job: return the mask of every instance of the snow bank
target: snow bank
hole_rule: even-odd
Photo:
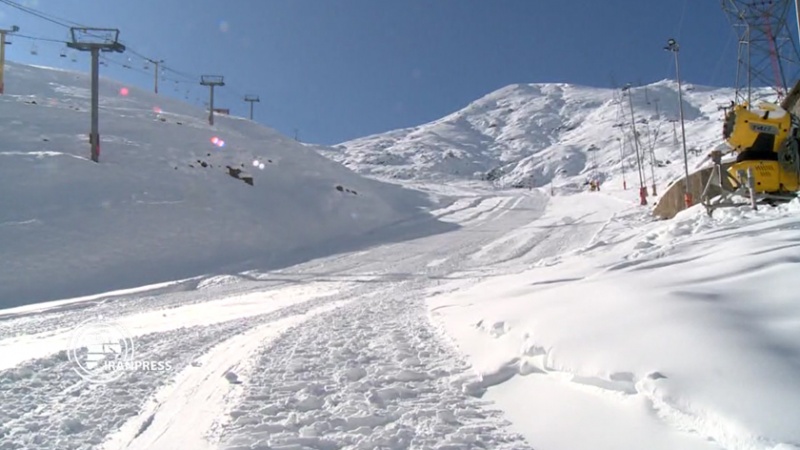
[[[518,275],[500,276],[464,291],[429,298],[433,317],[471,359],[478,375],[464,387],[481,392],[488,388],[488,397],[498,402],[533,446],[570,449],[705,448],[748,449],[798,448],[800,441],[800,309],[796,285],[800,240],[800,201],[756,212],[743,208],[716,211],[711,219],[698,207],[687,210],[670,222],[643,223],[638,213],[622,213],[579,252]]]

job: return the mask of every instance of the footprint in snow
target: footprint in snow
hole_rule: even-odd
[[[230,371],[225,373],[224,377],[232,384],[241,384],[241,382],[238,378],[238,375],[235,373]]]

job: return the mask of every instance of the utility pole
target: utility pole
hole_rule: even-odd
[[[210,86],[209,116],[209,124],[213,126],[214,122],[214,86],[225,86],[223,76],[207,75],[201,76],[201,80],[200,84],[206,86]]]
[[[158,95],[158,87],[159,69],[159,65],[165,62],[163,61],[165,60],[154,60],[147,58],[146,59],[147,61],[154,65],[154,93]]]
[[[652,190],[652,195],[657,197],[657,188],[654,169],[655,165],[655,156],[654,152],[658,137],[659,133],[659,129],[658,128],[652,133],[648,123],[648,129],[650,157],[651,174]]]
[[[121,53],[125,51],[125,46],[118,42],[119,29],[91,28],[80,28],[74,27],[70,29],[71,35],[71,42],[66,43],[68,47],[81,51],[91,51],[92,64],[91,71],[91,110],[91,130],[89,138],[91,149],[91,159],[95,162],[99,162],[100,145],[99,128],[99,52],[117,52]]]
[[[625,175],[624,156],[624,132],[623,134],[623,138],[619,138],[619,136],[617,139],[620,143],[620,164],[622,173],[623,183],[623,189],[627,191],[627,184]]]
[[[676,127],[677,119],[669,119],[673,126],[673,143],[674,145],[678,145],[677,131]]]
[[[249,117],[252,122],[253,119],[253,108],[254,102],[260,102],[259,96],[255,95],[247,95],[244,97],[244,101],[250,103],[250,113]]]
[[[632,99],[631,84],[629,83],[623,88],[623,92],[628,91],[629,105],[631,113],[631,121],[633,134],[634,146],[636,154],[637,163],[640,185],[640,205],[647,205],[647,189],[645,185],[644,177],[641,160],[640,153],[638,135],[635,125],[635,116]]]
[[[0,94],[4,94],[4,73],[5,57],[6,35],[15,33],[15,32],[19,31],[19,27],[15,25],[8,29],[0,29]]]
[[[796,0],[795,2],[796,18],[798,31],[800,34],[800,0]]]
[[[299,142],[299,131],[296,127],[294,130],[294,137],[295,141]]]
[[[685,180],[685,193],[684,198],[686,208],[692,207],[693,201],[690,187],[688,165],[688,154],[686,144],[683,103],[682,98],[682,91],[679,67],[679,57],[678,59],[679,46],[675,39],[668,39],[667,45],[664,49],[673,53],[675,58],[676,76],[678,86],[679,108],[679,113],[682,135],[682,142],[684,158]]]

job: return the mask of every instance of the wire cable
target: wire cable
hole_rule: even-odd
[[[10,0],[0,0],[0,3],[2,3],[27,13],[38,17],[42,19],[55,24],[64,27],[69,28],[72,26],[68,24],[71,23],[77,26],[82,26],[82,25],[50,15],[44,13],[23,5]]]
[[[62,40],[32,36],[18,33],[14,33],[9,35],[9,37],[27,39],[36,41],[51,42],[62,44],[66,44],[66,42]]]
[[[0,0],[1,3],[46,21],[65,28],[91,28],[83,24],[47,13],[11,0]],[[179,70],[167,65],[160,59],[161,74],[161,80],[170,81],[178,85],[187,85],[187,95],[190,87],[194,88],[200,79],[199,75]],[[142,74],[153,75],[145,69],[135,68],[131,65],[117,61],[105,55],[101,55],[101,60]],[[14,33],[13,36],[36,41],[57,43],[67,46],[68,41],[43,37]],[[126,52],[131,54],[147,63],[156,63],[156,59],[148,57],[123,41],[118,41],[126,47]],[[227,97],[232,95],[241,98],[245,96],[232,86],[228,86],[227,92],[222,95]],[[87,33],[86,35],[102,39],[107,39],[107,37]],[[166,72],[174,74],[174,77],[164,76]]]

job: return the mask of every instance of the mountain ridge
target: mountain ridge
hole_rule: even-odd
[[[371,135],[341,143],[330,148],[319,147],[322,153],[360,173],[388,180],[415,180],[436,181],[473,180],[490,181],[504,187],[541,187],[552,183],[581,184],[591,177],[603,182],[622,178],[623,169],[628,179],[633,172],[638,179],[638,166],[633,144],[629,100],[621,90],[564,83],[514,83],[484,95],[463,108],[424,124]],[[677,84],[674,80],[664,79],[648,85],[630,88],[641,154],[647,162],[663,168],[684,157],[676,122],[679,116]],[[683,83],[684,111],[688,148],[694,149],[689,156],[691,167],[702,166],[706,152],[723,144],[720,132],[722,114],[718,108],[734,98],[734,89]],[[680,170],[670,168],[655,175],[657,184],[666,183],[680,175]],[[648,166],[646,178],[652,178]]]

